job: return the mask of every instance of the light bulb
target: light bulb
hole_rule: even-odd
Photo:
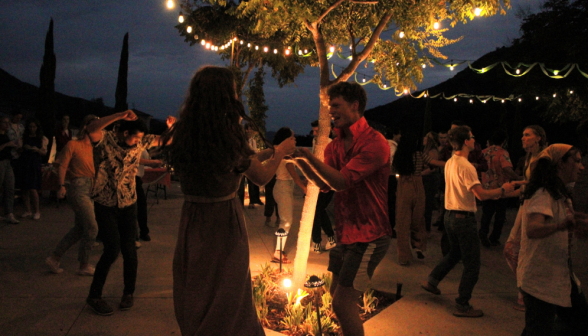
[[[400,39],[404,38],[405,34],[405,33],[401,31],[399,34],[399,38],[402,38]]]
[[[482,12],[482,9],[480,8],[476,8],[474,11],[475,16],[480,16]]]
[[[558,75],[559,71],[557,70],[555,70],[553,71],[554,75]]]
[[[435,30],[439,29],[440,25],[439,22],[435,22],[433,25],[433,27]]]
[[[473,103],[473,100],[471,98],[469,102],[472,103]]]
[[[457,98],[454,98],[454,102],[457,102]]]
[[[519,98],[518,101],[521,102],[522,102],[522,98]]]
[[[503,99],[502,102],[503,103],[506,101]]]
[[[454,69],[453,65],[451,66],[450,67],[450,71],[453,71]]]
[[[308,53],[307,49],[304,49],[304,54],[307,54]]]
[[[264,47],[263,50],[263,51],[267,53],[268,51],[268,47]]]
[[[188,26],[186,31],[188,32],[186,33],[191,33],[192,31],[192,27],[190,26]]]
[[[199,36],[198,38],[198,35],[194,35],[194,39],[197,40],[198,40]]]
[[[174,4],[173,0],[168,0],[166,4],[168,8],[169,9],[173,9],[174,5]]]
[[[427,94],[424,94],[425,99],[427,96]]]
[[[240,40],[240,45],[243,45],[244,43],[244,41],[242,40]]]
[[[426,64],[422,64],[422,67],[423,69],[426,68]]]
[[[206,43],[207,42],[203,39],[201,42],[202,45],[205,45]]]
[[[235,37],[234,36],[233,41],[237,41],[237,37]]]
[[[486,100],[481,101],[484,103],[486,103]]]
[[[211,48],[211,44],[210,43],[206,43],[205,47],[206,45],[206,49],[210,49]]]
[[[255,46],[255,50],[259,50],[259,47],[257,46]]]
[[[332,54],[335,50],[335,47],[333,46],[330,47],[330,51]]]
[[[290,55],[290,50],[288,49],[286,49],[285,52],[286,55]]]
[[[385,84],[382,86],[385,88],[387,88],[387,85]]]
[[[363,78],[362,82],[366,82],[366,80],[367,79]]]
[[[539,100],[540,99],[539,96],[536,96],[536,100]]]
[[[303,54],[301,50],[299,50],[299,55],[302,55]]]
[[[278,50],[276,49],[274,49],[274,54],[277,54],[278,52]]]
[[[251,47],[251,43],[248,43],[247,46],[248,47],[250,48]]]
[[[516,74],[520,74],[520,70],[518,69],[516,69]]]
[[[284,287],[288,288],[291,287],[291,280],[289,279],[284,279],[283,283]]]
[[[554,98],[556,98],[556,94],[554,92],[553,97]]]
[[[179,23],[183,23],[184,21],[184,16],[183,15],[179,15],[178,19]]]
[[[404,94],[408,94],[408,90],[406,88],[404,91]]]
[[[225,49],[225,46],[221,46],[220,49],[223,50]]]
[[[573,94],[573,90],[569,90],[571,91],[568,93]]]

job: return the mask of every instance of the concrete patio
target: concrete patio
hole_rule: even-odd
[[[0,335],[181,335],[174,316],[172,293],[172,259],[183,198],[178,183],[174,181],[166,199],[156,204],[154,198],[149,199],[149,221],[152,242],[143,242],[139,251],[139,265],[135,305],[129,312],[115,311],[114,315],[106,317],[96,315],[84,304],[92,278],[75,275],[78,265],[76,247],[72,248],[63,258],[61,264],[65,271],[57,276],[49,272],[44,260],[71,226],[74,214],[67,205],[46,204],[42,208],[41,221],[23,220],[17,225],[0,223]],[[471,303],[484,311],[485,317],[476,319],[462,319],[454,317],[452,313],[461,271],[461,264],[439,285],[442,295],[434,296],[421,289],[420,285],[440,258],[439,240],[441,235],[434,227],[425,260],[415,262],[407,267],[399,266],[396,260],[396,246],[395,241],[374,275],[373,287],[383,291],[395,292],[397,283],[403,283],[403,298],[364,324],[367,335],[375,336],[394,335],[520,335],[524,324],[524,314],[511,308],[517,296],[516,282],[502,255],[502,248],[482,249],[482,270]],[[264,226],[263,207],[245,210],[247,218],[250,241],[252,274],[257,274],[260,265],[270,260],[275,242],[274,229]],[[116,306],[122,293],[122,257],[111,268],[103,296],[111,305]],[[586,243],[575,245],[575,267],[581,280],[587,279],[588,267],[586,250]],[[308,263],[308,273],[325,273],[329,253],[315,254],[311,252]],[[295,223],[299,221],[303,197],[298,189],[295,199]],[[296,256],[295,239],[289,239],[286,248],[291,260]],[[503,241],[508,234],[514,214],[512,208],[509,212],[509,222],[503,233]],[[92,251],[91,263],[97,263],[101,249],[101,245]],[[296,224],[289,237],[298,237]],[[23,211],[22,206],[17,204],[17,215]],[[267,335],[280,335],[268,330]]]

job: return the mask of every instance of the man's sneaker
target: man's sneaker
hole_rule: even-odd
[[[113,309],[109,306],[107,302],[102,299],[87,298],[86,302],[91,309],[98,315],[104,316],[108,316],[113,314]]]
[[[60,262],[53,259],[54,258],[50,256],[45,259],[46,264],[49,266],[49,267],[52,273],[57,274],[59,274],[63,272],[63,269],[58,266],[60,266]]]
[[[441,293],[441,291],[435,286],[434,286],[427,281],[422,284],[421,285],[422,288],[427,291],[431,293],[436,295],[440,295]]]
[[[132,294],[123,294],[121,301],[119,305],[119,309],[123,311],[124,311],[128,310],[132,308],[134,304],[134,299]]]
[[[320,254],[321,252],[321,244],[319,243],[313,243],[314,249],[314,253]]]
[[[151,238],[149,234],[141,234],[140,237],[141,240],[149,242],[147,241],[151,241]]]
[[[136,249],[138,249],[142,246],[140,242],[139,241],[135,241],[135,245]]]
[[[22,218],[29,218],[33,216],[34,215],[30,212],[26,212],[22,214],[21,217]]]
[[[7,215],[8,216],[4,218],[5,221],[10,223],[12,224],[16,224],[20,223],[15,217],[13,213],[11,213]]]
[[[335,247],[336,245],[335,237],[334,236],[330,236],[329,238],[328,236],[328,241],[326,245],[325,246],[325,250],[329,250]]]
[[[482,310],[476,309],[474,309],[471,305],[463,306],[465,305],[456,304],[456,309],[453,314],[454,316],[459,317],[469,317],[474,318],[481,317],[484,315]]]
[[[34,214],[32,218],[35,220],[40,220],[41,216],[39,212],[38,212]]]
[[[94,267],[90,265],[86,265],[84,268],[80,268],[77,272],[78,275],[85,276],[93,276],[95,272],[95,268]]]

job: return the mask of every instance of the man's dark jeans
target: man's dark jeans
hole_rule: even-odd
[[[135,181],[136,179],[137,209],[137,218],[141,236],[142,235],[146,235],[150,232],[147,224],[148,222],[147,199],[144,190],[142,186],[143,182],[141,177],[136,176]]]
[[[437,286],[459,261],[463,259],[463,271],[458,291],[459,296],[455,302],[464,306],[468,306],[474,288],[478,280],[481,263],[480,258],[480,241],[478,237],[476,219],[474,214],[469,215],[457,214],[456,212],[447,210],[445,216],[444,221],[447,234],[450,245],[450,251],[433,270],[429,275],[428,282],[432,285]]]
[[[494,215],[494,224],[492,232],[490,235],[489,240],[492,242],[498,242],[502,233],[502,229],[506,220],[507,199],[499,199],[497,200],[486,200],[482,202],[482,209],[481,226],[479,232],[480,237],[488,237],[489,229],[492,218]]]
[[[525,328],[522,333],[522,336],[553,336],[555,315],[557,315],[560,320],[563,324],[565,329],[560,335],[579,336],[583,336],[588,335],[588,306],[584,294],[579,292],[577,285],[572,280],[572,290],[571,297],[572,307],[563,307],[548,303],[537,298],[521,290],[526,309],[525,316]]]
[[[319,192],[317,202],[315,215],[313,224],[312,235],[312,241],[315,243],[320,243],[322,239],[321,238],[321,227],[325,234],[329,237],[334,236],[334,232],[328,215],[326,209],[333,197],[335,191],[330,191],[326,193]]]
[[[123,294],[133,294],[135,290],[138,262],[137,253],[135,245],[135,239],[137,232],[137,207],[135,203],[125,208],[111,207],[104,206],[95,202],[95,212],[99,230],[104,246],[103,254],[97,264],[90,290],[89,298],[101,298],[104,285],[110,268],[117,258],[120,251],[123,256],[123,265],[124,287]]]

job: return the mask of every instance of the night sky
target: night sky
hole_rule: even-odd
[[[54,20],[55,53],[57,58],[56,91],[67,95],[89,99],[101,97],[108,106],[113,106],[122,41],[125,33],[129,31],[128,105],[160,118],[170,115],[176,115],[185,95],[190,77],[200,67],[207,64],[224,65],[218,56],[199,45],[189,46],[175,29],[179,8],[167,9],[164,0],[127,1],[93,0],[89,1],[19,0],[20,1],[0,1],[0,67],[21,80],[38,86],[40,69],[44,51],[44,41],[51,16]],[[265,92],[268,106],[267,130],[276,130],[283,126],[289,126],[297,133],[309,133],[310,122],[318,118],[318,68],[307,67],[304,74],[297,78],[295,85],[280,89],[274,79],[267,74]],[[498,47],[509,45],[511,40],[519,36],[520,20],[514,16],[518,7],[537,9],[542,0],[511,0],[512,8],[505,16],[484,17],[450,29],[446,36],[452,38],[464,35],[464,40],[441,50],[449,59],[476,59]],[[425,78],[418,88],[423,89],[437,84],[449,78],[468,65],[462,65],[453,72],[439,66],[425,69]],[[368,109],[396,100],[393,90],[384,91],[373,85],[367,85]],[[369,74],[361,64],[357,71]],[[337,60],[338,65],[346,61]]]

